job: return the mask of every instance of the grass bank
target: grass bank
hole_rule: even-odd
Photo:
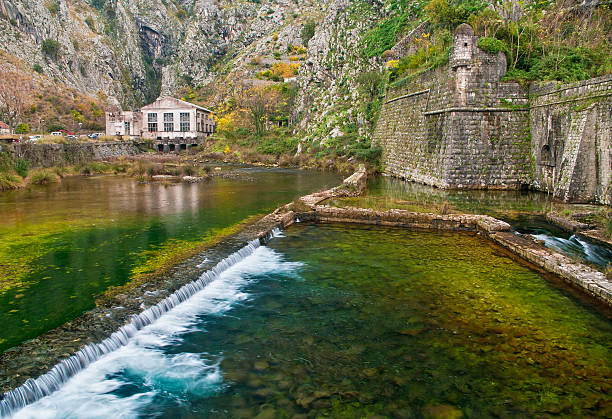
[[[255,135],[252,131],[246,128],[219,131],[205,144],[199,147],[199,159],[221,160],[249,164],[285,167],[294,167],[332,171],[349,174],[357,170],[360,164],[365,163],[371,171],[377,171],[380,164],[379,160],[382,150],[368,142],[358,143],[334,144],[327,147],[311,147],[307,150],[301,150],[298,138],[293,136],[290,127],[268,129],[260,136]]]
[[[120,286],[109,287],[106,291],[96,298],[96,305],[100,306],[107,305],[116,295],[125,293],[133,289],[167,273],[171,268],[217,244],[240,231],[246,226],[254,223],[262,218],[265,214],[257,214],[249,217],[231,226],[219,229],[213,229],[199,240],[193,241],[172,239],[154,249],[145,251],[140,254],[141,262],[132,269],[128,282]]]

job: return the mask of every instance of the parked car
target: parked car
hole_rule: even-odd
[[[63,136],[63,133],[59,131],[55,131],[57,132],[51,132],[51,134],[49,135],[54,136]]]
[[[93,134],[89,134],[88,137],[91,139],[96,139],[98,138],[100,134],[98,133],[91,133]]]
[[[70,135],[74,135],[74,133],[67,130],[60,130],[58,131],[62,133],[62,135],[66,136]]]
[[[74,135],[67,135],[66,138],[70,140],[78,140],[78,137]]]
[[[26,143],[34,143],[41,139],[43,137],[40,135],[33,135],[28,137],[30,138],[27,141],[26,139]]]

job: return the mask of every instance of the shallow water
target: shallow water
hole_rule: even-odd
[[[383,210],[393,208],[405,209],[410,211],[438,213],[442,210],[473,214],[486,214],[505,221],[512,225],[514,229],[525,234],[530,234],[543,241],[545,245],[580,262],[589,264],[603,270],[612,263],[612,251],[606,247],[575,237],[546,221],[544,215],[552,210],[559,211],[569,207],[583,211],[595,211],[599,208],[593,205],[567,204],[553,201],[550,196],[544,193],[532,191],[445,190],[439,189],[425,185],[393,178],[380,177],[369,182],[367,192],[361,197],[331,200],[332,205],[349,205]]]
[[[378,415],[393,417],[460,417],[528,417],[552,415],[609,417],[612,412],[612,322],[608,315],[581,301],[571,292],[512,260],[507,255],[477,236],[455,233],[427,233],[385,228],[304,225],[289,229],[285,238],[276,239],[233,267],[204,290],[139,333],[127,346],[91,365],[57,393],[17,413],[16,417],[165,417],[317,417],[351,418]]]
[[[316,190],[338,184],[342,177],[334,174],[278,169],[243,168],[236,170],[240,177],[235,179],[215,178],[207,183],[166,185],[158,184],[140,185],[132,179],[112,176],[87,178],[79,177],[65,178],[59,186],[35,187],[24,190],[0,194],[0,319],[0,351],[54,328],[93,307],[95,295],[112,286],[125,284],[136,272],[145,272],[157,258],[177,249],[189,247],[253,215],[267,213],[279,205]]]
[[[367,192],[363,198],[385,198],[396,201],[405,201],[405,205],[440,205],[446,203],[453,209],[466,213],[487,214],[498,218],[502,218],[514,213],[545,213],[550,211],[554,208],[562,208],[566,204],[553,202],[550,196],[542,192],[513,190],[507,191],[483,190],[444,190],[420,184],[387,177],[380,177],[369,183]]]

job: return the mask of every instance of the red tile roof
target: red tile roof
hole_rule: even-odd
[[[0,122],[0,129],[9,129],[10,127],[6,124],[1,121]]]

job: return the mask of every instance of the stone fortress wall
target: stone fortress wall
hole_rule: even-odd
[[[447,66],[422,73],[395,85],[388,91],[374,135],[374,142],[383,145],[383,162],[386,174],[443,188],[478,189],[516,189],[527,186],[554,193],[557,198],[570,201],[610,203],[610,114],[612,99],[612,77],[608,76],[560,87],[555,83],[527,86],[512,82],[500,82],[506,71],[506,58],[503,53],[489,54],[477,48],[478,39],[470,26],[463,24],[456,29],[453,50]]]
[[[140,146],[132,142],[109,142],[87,143],[75,143],[64,144],[48,144],[22,143],[6,146],[7,150],[14,155],[14,157],[26,160],[30,162],[32,168],[73,165],[82,164],[95,160],[112,160],[122,157],[131,156],[139,154],[144,146]]]
[[[612,205],[612,187],[611,183],[612,153],[611,127],[612,123],[612,75],[606,76],[566,85],[560,85],[556,83],[534,84],[530,87],[530,128],[532,139],[532,153],[536,161],[532,186],[550,193],[559,199],[572,202],[598,202]]]

